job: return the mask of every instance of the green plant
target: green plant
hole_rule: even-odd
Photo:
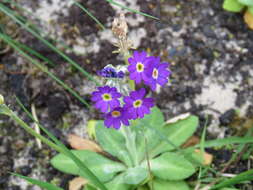
[[[95,127],[95,132],[96,140],[103,150],[112,156],[109,158],[97,153],[86,150],[72,150],[73,153],[87,165],[110,190],[123,189],[137,189],[148,184],[151,190],[153,185],[157,190],[162,189],[160,186],[181,190],[189,189],[188,185],[183,181],[195,172],[197,166],[201,165],[201,154],[195,153],[193,149],[189,151],[179,148],[195,131],[198,125],[198,118],[195,116],[191,116],[173,123],[165,124],[163,115],[159,109],[155,107],[150,115],[145,116],[143,119],[134,120],[129,127],[123,127],[119,130],[112,129],[108,129],[104,126],[102,121],[97,121]],[[58,154],[51,160],[51,164],[60,171],[75,175],[79,175],[79,170],[73,161],[63,154]]]
[[[5,105],[3,97],[0,94],[0,113],[10,117],[29,133],[60,153],[59,155],[52,159],[52,163],[62,171],[80,176],[89,180],[89,184],[85,185],[85,190],[96,190],[99,185],[101,190],[111,189],[164,190],[168,187],[172,190],[190,189],[186,182],[183,180],[194,173],[199,166],[200,175],[206,175],[208,171],[212,171],[218,175],[218,172],[209,167],[204,167],[203,172],[203,159],[201,154],[194,151],[196,148],[217,147],[236,144],[242,145],[244,144],[253,143],[252,137],[232,137],[202,142],[192,147],[184,149],[178,147],[195,131],[198,124],[198,119],[194,116],[190,116],[172,123],[163,124],[163,116],[158,108],[153,108],[152,113],[141,120],[135,120],[130,129],[131,136],[121,130],[105,129],[101,121],[92,121],[90,132],[95,131],[95,135],[98,142],[102,143],[101,146],[105,151],[112,155],[108,158],[90,151],[70,151],[57,139],[34,119],[31,113],[26,110],[20,101],[21,106],[31,119],[38,124],[41,129],[48,137],[48,139],[37,133],[18,117],[9,107]],[[197,188],[202,190],[206,189],[205,187],[222,190],[236,190],[233,185],[243,182],[252,180],[252,169],[229,179],[223,178],[208,178],[199,180],[204,183]],[[62,189],[52,184],[16,174],[13,174],[26,180],[33,184],[37,185],[44,189],[51,190],[59,190]],[[134,137],[136,145],[137,151],[131,149],[135,144],[130,142]],[[160,144],[166,142],[165,147]],[[134,160],[140,161],[134,164]],[[210,185],[203,185],[210,182]],[[128,183],[124,184],[125,180]],[[94,169],[94,162],[96,167]]]

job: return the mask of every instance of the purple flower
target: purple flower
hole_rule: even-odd
[[[110,78],[116,78],[117,77],[117,73],[114,68],[108,67],[105,68],[97,72],[97,74],[103,77]]]
[[[150,108],[154,106],[154,102],[153,98],[146,98],[144,97],[146,93],[145,89],[144,88],[140,88],[142,89],[136,91],[132,91],[129,96],[124,97],[125,107],[126,108],[128,109],[129,113],[131,113],[131,119],[143,118],[145,114],[149,114],[150,112]]]
[[[147,57],[147,53],[143,51],[143,52],[134,51],[133,56],[128,59],[128,61],[130,65],[128,66],[128,70],[130,74],[129,76],[131,80],[135,80],[135,81],[138,85],[142,80],[147,81],[148,79],[145,72],[147,65],[149,61],[149,57]]]
[[[126,108],[116,107],[118,108],[114,108],[111,112],[106,114],[105,116],[104,125],[109,128],[112,126],[116,129],[119,129],[122,123],[123,124],[127,126],[129,125],[130,114],[129,113]]]
[[[122,78],[124,77],[124,73],[123,71],[115,72],[117,71],[113,68],[111,67],[107,67],[99,71],[97,71],[97,73],[98,75],[106,78]]]
[[[117,77],[120,78],[124,78],[124,74],[125,75],[123,71],[119,71],[117,74]]]
[[[168,78],[171,73],[169,69],[169,63],[160,63],[160,58],[158,57],[152,57],[152,61],[150,61],[148,67],[146,71],[147,76],[151,76],[149,78],[149,80],[145,81],[145,84],[149,85],[153,91],[155,91],[158,84],[162,86],[163,86],[168,82]]]
[[[101,110],[101,112],[105,112],[104,113],[109,111],[109,109],[111,110],[120,105],[120,103],[118,99],[119,98],[121,97],[121,94],[116,91],[118,90],[114,87],[105,86],[103,87],[98,87],[98,91],[96,91],[92,93],[92,98],[90,99],[95,102],[95,106],[96,108]]]

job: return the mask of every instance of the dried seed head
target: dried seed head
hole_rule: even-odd
[[[3,104],[4,104],[4,98],[0,93],[0,105]]]
[[[118,40],[119,41],[114,44],[118,49],[112,52],[115,53],[119,53],[123,55],[126,59],[129,57],[129,49],[134,49],[133,47],[133,43],[127,38],[128,28],[127,23],[125,17],[126,16],[122,13],[117,17],[115,18],[112,24],[112,30],[113,34],[117,37]]]
[[[115,36],[120,39],[126,39],[127,37],[128,28],[124,13],[122,13],[118,16],[120,17],[115,18],[112,24],[112,31]]]

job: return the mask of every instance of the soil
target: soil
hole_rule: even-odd
[[[253,31],[248,28],[243,20],[243,14],[225,12],[222,8],[222,0],[169,1],[157,0],[119,0],[134,9],[138,9],[161,19],[157,20],[127,12],[126,16],[129,26],[129,37],[134,43],[135,49],[148,51],[153,55],[160,56],[164,62],[170,62],[172,73],[170,83],[153,94],[159,107],[168,119],[180,114],[189,112],[200,117],[200,125],[197,134],[201,134],[205,121],[205,117],[209,115],[207,139],[222,138],[236,134],[244,129],[237,126],[233,129],[231,123],[238,117],[248,120],[253,118],[252,104],[253,100]],[[31,20],[41,28],[48,40],[64,51],[75,61],[88,72],[95,76],[97,71],[109,64],[116,65],[124,64],[122,57],[111,52],[117,48],[112,45],[114,39],[110,30],[112,19],[122,10],[104,1],[98,0],[88,1],[82,0],[78,1],[84,6],[105,25],[107,29],[102,31],[96,23],[77,6],[69,5],[68,0],[45,0],[37,1],[19,0],[18,3],[28,10],[32,11],[34,15],[19,10],[19,13]],[[66,137],[70,132],[86,137],[85,127],[89,119],[97,119],[101,118],[100,114],[94,110],[90,110],[62,88],[23,57],[10,50],[0,56],[0,92],[5,98],[6,103],[22,117],[28,123],[33,124],[15,102],[16,95],[29,110],[32,104],[35,106],[39,120],[47,129],[66,144]],[[47,181],[52,181],[67,189],[67,182],[72,176],[62,174],[51,167],[49,161],[56,153],[43,144],[43,149],[38,149],[35,140],[8,118],[0,115],[0,190],[32,190],[39,189],[15,177],[11,176],[8,172],[12,171]],[[72,66],[25,30],[19,29],[19,34],[14,37],[45,56],[53,62],[53,66],[48,65],[50,70],[80,94],[90,104],[90,92],[95,89],[95,84],[89,81]],[[215,157],[213,165],[218,169],[222,168],[220,164],[226,162],[233,150],[225,149],[221,151],[209,150]],[[245,171],[252,167],[246,159],[226,172],[236,174]],[[71,48],[66,49],[58,42],[63,42]],[[240,186],[241,189],[252,189],[252,185],[248,186]]]

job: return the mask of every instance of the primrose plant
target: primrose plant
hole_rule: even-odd
[[[183,149],[179,148],[195,131],[198,125],[198,117],[188,115],[178,120],[166,123],[162,113],[155,105],[154,98],[150,97],[147,89],[155,92],[159,84],[162,88],[168,83],[168,79],[171,73],[169,67],[169,63],[162,62],[159,57],[149,56],[145,51],[134,51],[131,56],[129,52],[132,43],[126,38],[127,26],[122,16],[113,28],[114,33],[118,38],[118,52],[122,53],[126,61],[126,66],[114,67],[110,64],[98,72],[98,75],[104,79],[104,85],[99,87],[92,94],[92,100],[96,109],[103,113],[103,121],[96,121],[93,129],[94,133],[95,139],[104,151],[99,153],[86,150],[72,150],[73,153],[89,167],[89,168],[109,190],[153,189],[158,190],[166,189],[189,190],[187,183],[183,180],[194,174],[196,168],[203,163],[201,155],[193,149]],[[71,174],[80,176],[80,170],[70,158],[63,154],[58,154],[51,160],[51,164],[60,171]],[[84,190],[100,189],[93,184],[89,183],[84,186]],[[147,88],[134,88],[142,83]]]

